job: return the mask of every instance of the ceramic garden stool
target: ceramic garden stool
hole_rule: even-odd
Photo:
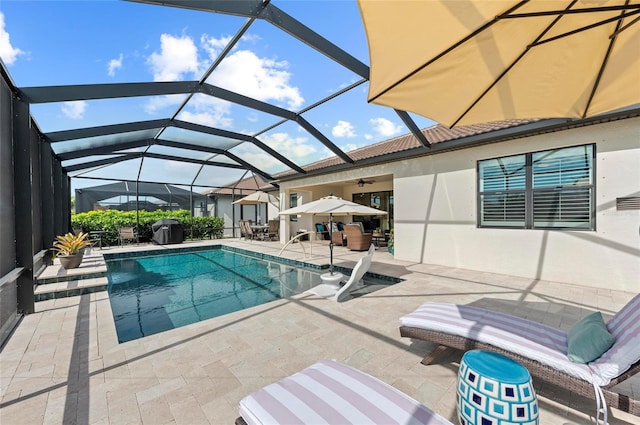
[[[501,425],[505,424],[538,425],[538,406],[537,399],[528,370],[519,363],[503,355],[483,350],[473,350],[465,353],[462,358],[458,374],[457,391],[458,419],[461,425]]]

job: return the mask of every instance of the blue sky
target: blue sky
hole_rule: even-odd
[[[76,84],[198,80],[246,19],[238,17],[121,1],[33,1],[1,0],[0,5],[0,55],[17,87]],[[264,21],[256,21],[235,48],[222,62],[207,82],[297,112],[361,78]],[[305,114],[305,118],[345,152],[409,132],[390,108],[366,104],[367,83]],[[36,105],[32,105],[32,114],[44,132],[171,117],[183,100],[183,96],[165,96]],[[284,1],[272,0],[273,4],[365,63],[369,63],[365,34],[356,1]],[[194,96],[178,119],[252,135],[278,122],[280,118],[251,110],[203,95]],[[300,166],[333,154],[297,124],[287,123],[257,137]],[[191,183],[199,168],[193,164],[145,160],[140,179]],[[244,143],[231,149],[234,154],[270,173],[282,172],[288,168],[251,145]],[[223,185],[240,177],[234,170],[206,167],[197,175],[196,184]],[[98,177],[137,178],[139,159],[83,174]],[[96,185],[96,181],[72,179],[75,187]],[[412,115],[419,127],[433,125],[431,121]],[[211,155],[180,151],[186,155],[204,159]],[[180,138],[180,130],[173,130],[165,136]]]

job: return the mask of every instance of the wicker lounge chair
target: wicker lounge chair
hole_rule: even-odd
[[[452,423],[398,390],[374,377],[339,362],[328,360],[322,360],[278,382],[269,385],[242,399],[239,404],[240,417],[236,418],[236,425],[249,425],[270,423],[285,424],[409,424],[452,425]]]
[[[640,400],[614,392],[611,388],[640,371],[640,295],[637,295],[606,323],[606,327],[615,338],[614,344],[600,357],[586,364],[571,362],[567,356],[567,331],[526,319],[477,307],[442,303],[425,303],[416,310],[400,319],[400,336],[437,343],[438,347],[424,358],[422,363],[426,365],[432,362],[449,348],[462,350],[483,349],[504,354],[518,361],[526,367],[534,377],[559,386],[579,395],[595,399],[600,411],[600,401],[606,402],[604,411],[606,424],[606,404],[640,417]]]

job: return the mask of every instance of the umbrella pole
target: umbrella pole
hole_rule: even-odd
[[[330,273],[332,276],[334,271],[333,264],[333,242],[332,233],[333,229],[332,222],[332,214],[329,214],[329,226],[330,242],[329,246],[330,248]]]

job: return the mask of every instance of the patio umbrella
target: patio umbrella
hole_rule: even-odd
[[[263,203],[270,203],[273,205],[278,206],[278,202],[279,202],[278,198],[268,193],[261,191],[257,191],[253,193],[233,202],[233,204],[248,205],[255,205]]]
[[[358,0],[368,40],[371,66],[368,98],[370,102],[420,114],[449,127],[507,119],[556,118],[582,118],[640,103],[640,0],[554,0],[508,1],[468,0],[382,1]]]
[[[386,215],[387,212],[359,204],[331,195],[314,201],[288,209],[279,212],[280,215],[325,215],[329,216],[329,232],[332,233],[333,229],[333,216],[363,215]],[[333,242],[332,237],[329,244],[330,250],[330,271],[333,275]]]
[[[246,205],[258,205],[263,203],[267,203],[271,204],[277,208],[279,208],[279,199],[272,195],[263,191],[257,191],[253,193],[233,202],[233,204]],[[268,208],[266,211],[267,216],[264,218],[268,221]]]

